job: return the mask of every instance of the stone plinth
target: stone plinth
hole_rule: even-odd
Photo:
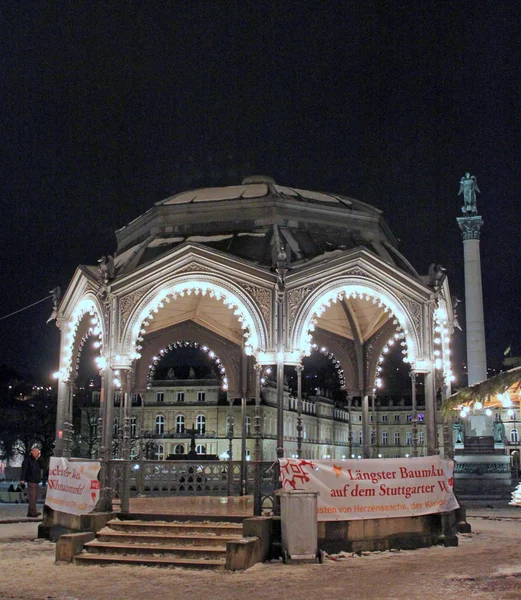
[[[455,468],[454,472],[455,482],[454,490],[459,500],[464,502],[473,501],[506,501],[510,499],[512,483],[510,465],[510,457],[506,456],[490,454],[469,454],[455,457]]]

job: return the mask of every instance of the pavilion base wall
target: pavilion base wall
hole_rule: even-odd
[[[411,517],[376,519],[369,519],[350,521],[330,521],[318,523],[318,548],[330,554],[345,552],[380,551],[395,549],[411,549],[441,544],[448,546],[458,546],[457,529],[457,517],[456,510],[452,512]]]
[[[117,512],[97,512],[84,515],[76,515],[53,510],[47,506],[44,506],[43,517],[42,523],[38,526],[38,537],[48,539],[55,542],[63,535],[87,532],[91,532],[95,533],[102,529],[106,524],[110,520],[117,516]]]

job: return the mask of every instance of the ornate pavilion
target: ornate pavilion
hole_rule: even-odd
[[[417,379],[421,377],[425,401],[425,430],[427,455],[439,452],[437,399],[450,395],[449,341],[454,317],[447,280],[441,268],[431,264],[430,273],[421,276],[397,249],[397,242],[379,210],[353,198],[279,185],[269,177],[247,177],[240,185],[189,190],[156,203],[152,208],[116,232],[117,250],[114,256],[103,257],[96,266],[79,265],[57,309],[57,324],[61,331],[57,428],[55,455],[70,456],[74,386],[84,343],[93,336],[99,349],[98,365],[102,379],[100,407],[100,458],[107,458],[112,445],[116,393],[122,398],[124,434],[120,457],[129,457],[131,395],[145,392],[160,353],[182,340],[205,347],[220,358],[216,368],[229,404],[254,400],[255,460],[260,460],[263,436],[260,414],[264,371],[270,367],[275,374],[276,416],[276,452],[279,457],[285,453],[284,405],[284,372],[294,368],[298,377],[297,416],[302,416],[301,382],[304,358],[317,349],[325,348],[337,367],[348,411],[354,398],[361,402],[363,458],[372,457],[370,413],[378,387],[380,366],[392,343],[400,344],[404,362],[409,366],[411,378],[413,441],[415,447],[416,393]],[[298,452],[302,441],[302,424],[297,420]]]

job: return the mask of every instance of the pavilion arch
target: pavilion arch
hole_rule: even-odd
[[[102,370],[105,364],[106,335],[102,309],[97,298],[94,294],[88,293],[76,304],[63,326],[63,337],[60,360],[60,367],[58,375],[63,381],[69,381],[77,371],[77,364],[80,357],[84,339],[86,335],[93,335],[98,336],[100,343],[100,358],[97,366]],[[86,323],[85,319],[86,315],[90,315],[93,322]]]
[[[344,367],[342,364],[341,360],[338,359],[332,351],[325,346],[320,346],[317,344],[313,344],[311,351],[322,355],[327,358],[332,365],[335,369],[339,384],[339,386],[342,391],[346,391],[346,380],[344,372]]]
[[[293,350],[305,356],[309,355],[313,341],[312,336],[317,319],[334,303],[344,297],[359,297],[377,304],[388,314],[390,318],[396,320],[404,334],[407,347],[407,361],[413,365],[420,355],[419,333],[416,329],[413,319],[406,308],[393,292],[377,283],[360,278],[361,279],[338,279],[318,288],[302,305],[297,315],[293,326],[291,340]]]
[[[133,359],[141,358],[138,349],[140,333],[147,326],[148,322],[165,304],[185,295],[207,295],[221,302],[230,309],[237,318],[243,332],[245,352],[249,355],[255,355],[267,347],[267,327],[259,309],[253,299],[238,286],[220,277],[203,274],[191,273],[162,283],[153,288],[134,308],[122,334],[121,352]]]
[[[160,349],[157,356],[152,357],[152,362],[148,369],[147,382],[147,388],[149,388],[154,376],[155,371],[158,364],[163,357],[167,356],[169,352],[186,347],[195,348],[208,355],[208,358],[214,362],[214,367],[219,373],[218,375],[221,381],[221,386],[223,391],[227,391],[229,387],[228,383],[228,379],[225,366],[223,360],[207,345],[192,341],[184,340],[178,340],[169,344],[164,348]]]

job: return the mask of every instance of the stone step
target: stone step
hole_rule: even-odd
[[[225,560],[226,554],[226,546],[197,546],[185,544],[169,545],[171,544],[157,544],[104,542],[94,540],[85,544],[85,550],[89,553],[133,555],[163,557],[175,557],[189,559],[221,559]]]
[[[225,560],[205,559],[192,559],[172,557],[161,557],[109,554],[99,554],[83,553],[74,557],[75,564],[84,565],[95,564],[99,565],[106,564],[116,564],[137,565],[161,567],[179,567],[197,569],[204,569],[225,570]]]
[[[147,532],[129,532],[115,531],[105,528],[97,533],[97,541],[104,542],[135,543],[180,544],[216,546],[223,546],[229,541],[241,539],[242,535],[221,535],[199,534],[176,534]]]
[[[83,552],[75,557],[74,561],[78,564],[134,564],[154,566],[173,566],[191,568],[224,569],[226,562],[226,544],[230,541],[242,539],[242,523],[210,521],[166,521],[161,520],[113,519],[98,533],[96,539],[85,544]]]
[[[212,522],[165,522],[149,521],[127,520],[111,520],[106,525],[115,531],[138,532],[172,534],[195,535],[199,534],[224,535],[238,535],[242,536],[242,523]]]

